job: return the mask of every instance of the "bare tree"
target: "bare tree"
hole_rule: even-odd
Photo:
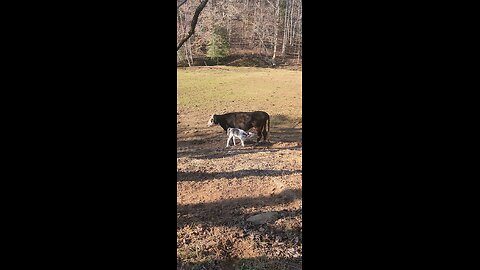
[[[190,29],[187,35],[187,36],[184,37],[177,46],[177,51],[181,48],[184,43],[194,34],[196,25],[197,25],[199,15],[205,7],[208,1],[209,0],[202,0],[198,7],[197,7],[191,22]],[[177,11],[179,7],[178,3],[178,0],[177,1]],[[182,3],[180,6],[183,5]],[[187,0],[183,1],[186,2],[186,1]]]
[[[285,56],[285,52],[287,40],[287,36],[288,18],[288,9],[290,0],[286,0],[286,5],[284,11],[284,18],[283,33],[282,50],[281,54],[283,55],[281,56]]]
[[[277,48],[278,34],[278,24],[280,4],[280,0],[277,0],[275,4],[274,4],[268,0],[266,0],[273,8],[274,9],[273,28],[274,28],[273,47],[273,53],[271,61],[272,61],[272,65],[276,66],[275,65],[275,61]]]

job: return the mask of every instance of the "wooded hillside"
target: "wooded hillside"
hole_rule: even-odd
[[[177,52],[177,66],[208,65],[223,64],[237,66],[268,66],[301,65],[302,55],[302,0],[208,0],[200,14],[194,33],[182,46]],[[201,1],[197,0],[177,1],[177,45],[187,36],[191,28],[191,22],[195,12]]]

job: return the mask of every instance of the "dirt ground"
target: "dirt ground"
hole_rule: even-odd
[[[302,247],[302,191],[301,186],[302,168],[301,123],[294,127],[271,127],[269,143],[256,144],[256,135],[242,147],[239,143],[235,146],[226,148],[226,136],[220,126],[206,127],[209,116],[205,113],[191,113],[179,110],[177,119],[177,269],[301,269]],[[272,211],[278,212],[277,218],[263,225],[256,225],[246,220],[253,215]]]

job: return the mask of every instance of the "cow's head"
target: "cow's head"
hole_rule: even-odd
[[[248,137],[249,138],[253,136],[254,135],[256,134],[252,132],[248,132],[247,138]]]
[[[210,126],[217,124],[215,120],[216,115],[214,113],[210,118],[207,124],[208,127],[212,127]]]

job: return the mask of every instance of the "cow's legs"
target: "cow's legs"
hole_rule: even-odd
[[[267,141],[267,137],[268,133],[267,130],[267,126],[263,126],[260,130],[262,131],[263,139],[264,143],[265,142]]]
[[[261,139],[262,135],[262,128],[257,128],[256,126],[257,136],[258,136],[257,141],[257,145]]]
[[[244,141],[241,139],[240,138],[242,147],[244,147]]]

